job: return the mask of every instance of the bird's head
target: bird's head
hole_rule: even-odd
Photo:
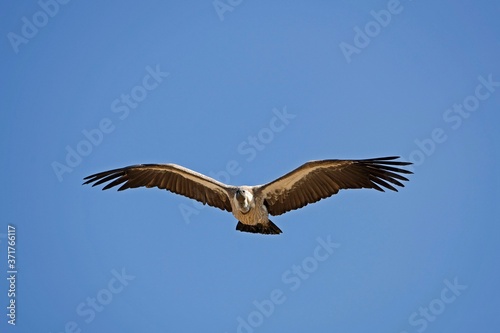
[[[248,212],[253,205],[253,199],[252,190],[248,188],[243,188],[241,187],[236,190],[235,194],[235,198],[241,211],[245,213]]]
[[[246,195],[246,191],[244,189],[238,188],[235,193],[236,199],[241,206],[243,206],[245,204],[245,200],[247,199]]]

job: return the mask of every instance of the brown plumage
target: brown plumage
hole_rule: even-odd
[[[156,187],[176,193],[232,213],[238,219],[237,230],[265,234],[278,234],[282,231],[269,219],[268,215],[280,215],[291,210],[297,209],[335,194],[342,189],[372,188],[384,192],[384,188],[397,191],[396,186],[405,187],[401,182],[409,180],[401,174],[413,173],[400,167],[412,164],[408,162],[395,161],[398,157],[379,158],[359,160],[324,160],[308,162],[279,178],[264,185],[250,186],[237,186],[227,185],[209,177],[175,164],[146,164],[130,166],[98,173],[84,178],[84,184],[98,185],[109,182],[102,190],[121,185],[118,190],[141,187]]]

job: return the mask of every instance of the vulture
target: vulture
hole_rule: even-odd
[[[268,234],[279,234],[283,232],[269,219],[269,215],[276,216],[305,206],[331,196],[343,189],[373,189],[384,192],[384,188],[398,192],[395,186],[405,187],[401,181],[409,181],[403,174],[412,174],[411,171],[401,168],[413,163],[398,161],[398,156],[356,160],[342,160],[334,159],[309,161],[290,172],[266,184],[253,186],[238,186],[228,185],[202,174],[176,164],[143,164],[124,167],[98,173],[85,177],[83,185],[90,184],[94,186],[106,183],[104,190],[120,185],[117,191],[140,187],[164,189],[232,213],[237,220],[236,230],[253,233]]]

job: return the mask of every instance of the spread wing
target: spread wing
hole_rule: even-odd
[[[385,157],[381,158],[358,160],[332,160],[310,161],[285,175],[265,185],[261,185],[258,189],[264,197],[268,212],[272,215],[279,215],[291,210],[298,209],[306,205],[334,195],[341,189],[348,189],[371,188],[382,191],[386,188],[394,191],[398,191],[393,185],[405,187],[400,181],[407,181],[409,180],[400,174],[411,174],[412,172],[397,167],[412,164],[408,162],[393,161],[400,157]]]
[[[118,191],[124,190],[129,188],[146,187],[148,188],[155,187],[188,197],[217,208],[231,212],[231,204],[228,194],[233,191],[234,187],[226,185],[211,178],[181,166],[173,164],[141,164],[107,171],[91,175],[84,178],[85,182],[82,184],[91,184],[94,186],[109,182],[102,190],[105,190],[116,186],[122,184]]]

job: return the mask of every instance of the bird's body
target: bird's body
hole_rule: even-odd
[[[258,192],[258,186],[250,187],[252,186],[240,186],[236,191],[232,203],[232,213],[239,222],[236,228],[237,230],[251,232],[269,234],[278,234],[282,232],[274,223],[269,220],[269,214],[263,197],[258,195],[254,195],[254,191]]]
[[[407,162],[393,161],[398,157],[385,157],[381,158],[360,160],[333,160],[311,161],[267,184],[254,186],[234,186],[225,184],[209,177],[175,164],[147,164],[131,166],[98,173],[85,178],[85,184],[98,185],[110,181],[103,189],[107,189],[122,184],[118,190],[140,187],[156,187],[189,197],[205,204],[231,212],[238,221],[236,229],[241,231],[266,234],[278,234],[282,231],[269,219],[269,215],[280,215],[291,210],[299,208],[337,193],[340,189],[371,188],[382,191],[384,187],[397,192],[393,185],[404,186],[400,181],[408,181],[402,174],[410,174],[410,171],[396,167],[412,164]]]

